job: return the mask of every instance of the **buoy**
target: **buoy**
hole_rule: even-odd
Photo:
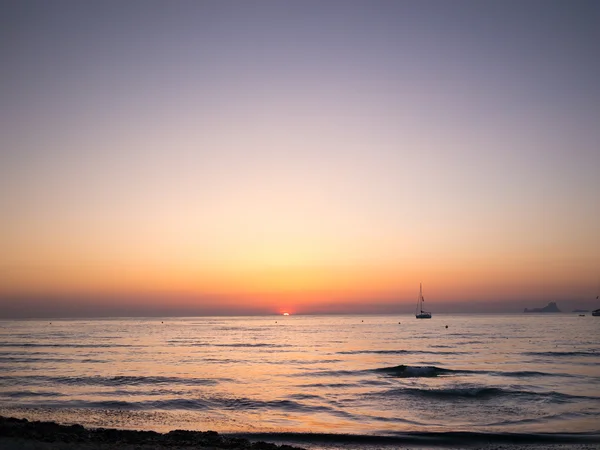
[[[445,327],[447,330],[448,326],[448,325],[446,325]]]

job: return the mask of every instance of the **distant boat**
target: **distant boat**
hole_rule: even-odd
[[[417,304],[416,312],[415,314],[417,319],[430,319],[432,316],[431,312],[428,312],[423,310],[423,306],[424,298],[422,294],[422,284],[420,284],[420,291]]]

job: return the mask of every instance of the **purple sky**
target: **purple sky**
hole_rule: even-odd
[[[3,1],[0,10],[0,306],[14,305],[16,298],[61,298],[119,296],[185,292],[186,307],[213,306],[215,296],[240,297],[227,311],[248,312],[261,293],[319,292],[309,303],[314,308],[318,298],[379,303],[412,302],[418,282],[424,281],[438,302],[546,299],[593,300],[600,290],[600,5],[594,1],[97,1]],[[273,300],[255,309],[278,307]]]

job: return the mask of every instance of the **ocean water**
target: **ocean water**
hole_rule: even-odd
[[[174,429],[212,430],[249,436],[305,441],[304,446],[317,448],[316,438],[331,434],[348,434],[364,440],[445,436],[502,436],[508,434],[539,437],[545,435],[600,436],[600,318],[565,314],[529,314],[525,315],[436,315],[430,320],[418,320],[411,316],[297,316],[7,321],[0,322],[0,415],[93,426],[166,431]],[[335,437],[328,437],[328,448],[335,448]]]

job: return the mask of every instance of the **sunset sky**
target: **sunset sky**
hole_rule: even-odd
[[[542,306],[549,301],[577,301],[591,308],[600,290],[600,4],[588,1],[212,1],[3,1],[0,10],[0,315],[219,314],[412,311],[421,281],[433,311],[452,311],[451,305],[468,302],[474,310],[497,310],[502,300],[519,306]]]

